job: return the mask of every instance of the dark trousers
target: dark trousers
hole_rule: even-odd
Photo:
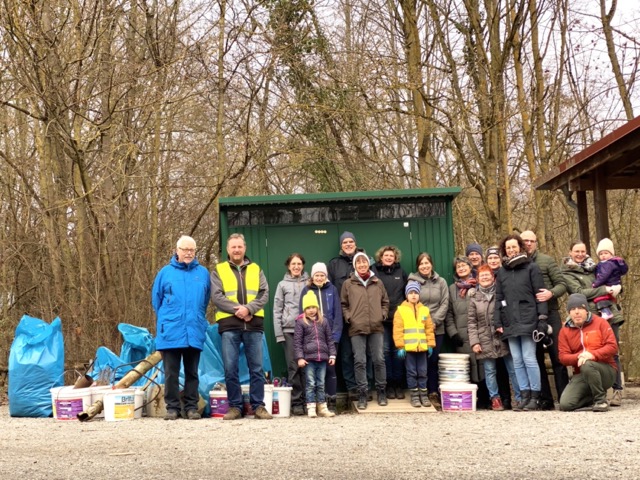
[[[342,333],[340,341],[338,355],[339,363],[339,367],[347,390],[356,390],[358,386],[355,377],[355,372],[353,350],[350,337],[348,332],[349,328],[349,324],[345,324]]]
[[[303,406],[305,403],[305,377],[304,370],[298,367],[294,351],[294,334],[285,332],[284,335],[285,338],[284,347],[285,358],[287,366],[288,377],[288,381],[292,388],[291,406]]]
[[[623,390],[622,381],[622,367],[619,356],[619,335],[620,323],[616,324],[611,324],[611,327],[617,342],[618,346],[618,352],[614,357],[617,367],[616,378],[613,384],[613,390]]]
[[[498,386],[499,395],[503,403],[509,405],[511,404],[511,392],[510,379],[509,374],[504,361],[503,357],[496,359],[496,378]]]
[[[572,411],[580,408],[589,407],[596,403],[601,403],[606,401],[606,393],[608,389],[612,387],[616,376],[616,371],[611,365],[594,361],[587,361],[580,369],[580,374],[574,374],[564,391],[560,400],[560,409],[564,411]]]
[[[560,317],[557,310],[549,310],[548,324],[553,328],[553,343],[550,348],[545,349],[540,341],[536,348],[536,356],[541,375],[541,388],[540,401],[553,403],[553,398],[545,364],[545,353],[549,354],[554,374],[554,379],[558,397],[559,400],[569,381],[567,369],[559,360],[558,349],[558,340],[559,332],[562,326]]]
[[[439,394],[439,375],[438,371],[439,367],[439,355],[444,339],[445,334],[436,334],[436,347],[432,351],[432,355],[428,358],[427,377],[427,386],[429,394],[434,393]]]
[[[428,356],[427,352],[407,352],[405,360],[406,374],[407,385],[409,389],[414,390],[416,389],[425,390],[427,386]]]
[[[165,377],[165,393],[164,397],[167,411],[173,410],[174,411],[181,412],[179,379],[181,360],[184,367],[184,386],[183,393],[184,411],[197,410],[199,397],[198,389],[199,385],[198,367],[201,351],[194,348],[189,347],[185,348],[162,350],[162,355]]]
[[[384,355],[387,380],[387,384],[391,384],[395,386],[401,386],[405,376],[405,362],[397,357],[395,345],[393,338],[393,323],[383,323],[384,331]],[[426,371],[425,373],[425,381],[426,379]]]

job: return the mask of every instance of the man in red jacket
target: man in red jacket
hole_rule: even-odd
[[[582,294],[573,294],[568,298],[567,308],[570,317],[560,331],[558,349],[561,363],[574,368],[574,375],[562,394],[560,401],[560,410],[569,411],[591,406],[594,412],[602,412],[610,410],[606,397],[607,391],[614,383],[616,376],[616,364],[613,358],[618,349],[614,334],[608,322],[602,318],[589,312],[587,298]]]

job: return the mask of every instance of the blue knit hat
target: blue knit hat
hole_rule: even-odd
[[[348,231],[344,231],[340,237],[340,245],[342,245],[342,242],[346,239],[350,238],[354,240],[354,242],[356,242],[356,238],[355,238],[354,234]]]
[[[414,292],[420,294],[421,287],[419,283],[414,280],[410,280],[407,284],[405,288],[405,296],[407,296],[410,292]]]
[[[469,257],[469,253],[474,252],[478,253],[481,257],[483,255],[483,251],[482,246],[477,243],[472,243],[468,245],[467,246],[465,252],[465,256]]]

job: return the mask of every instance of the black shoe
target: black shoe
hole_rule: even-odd
[[[395,387],[389,384],[387,384],[386,391],[386,395],[387,399],[395,399],[396,397],[396,392]]]
[[[396,388],[396,398],[401,400],[404,399],[405,399],[405,392],[401,385],[398,385]]]
[[[359,397],[359,391],[356,389],[351,389],[348,391],[348,395],[349,401],[358,401]]]
[[[357,407],[359,410],[363,410],[367,408],[367,392],[361,392],[359,395],[358,400]]]
[[[540,393],[539,391],[531,391],[531,396],[527,404],[524,405],[523,408],[524,411],[533,411],[538,410],[538,401]]]
[[[372,391],[368,391],[367,396],[367,400],[369,401],[373,401],[373,395]]]
[[[386,406],[388,405],[388,401],[386,395],[386,388],[378,388],[377,391],[377,399],[378,405],[382,406]]]
[[[553,411],[555,410],[555,406],[553,401],[547,400],[539,400],[538,403],[538,410],[549,411]]]
[[[502,398],[502,403],[504,410],[512,410],[512,405],[511,398]]]
[[[337,397],[335,396],[327,396],[327,407],[329,411],[333,413],[337,413]]]
[[[292,409],[292,412],[294,416],[304,416],[305,414],[305,410],[303,406],[301,405],[294,405]]]

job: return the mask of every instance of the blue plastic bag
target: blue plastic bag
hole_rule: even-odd
[[[48,417],[52,415],[52,405],[50,389],[64,384],[64,345],[61,320],[57,317],[49,324],[42,320],[24,315],[16,328],[15,337],[10,350],[9,361],[9,387],[8,391],[9,401],[9,412],[11,417]]]
[[[138,362],[146,358],[155,351],[155,341],[148,329],[124,323],[119,323],[118,329],[122,336],[124,341],[120,353],[120,357],[123,363]],[[144,376],[133,384],[135,386],[142,386],[148,381]],[[146,374],[151,377],[156,367]]]

